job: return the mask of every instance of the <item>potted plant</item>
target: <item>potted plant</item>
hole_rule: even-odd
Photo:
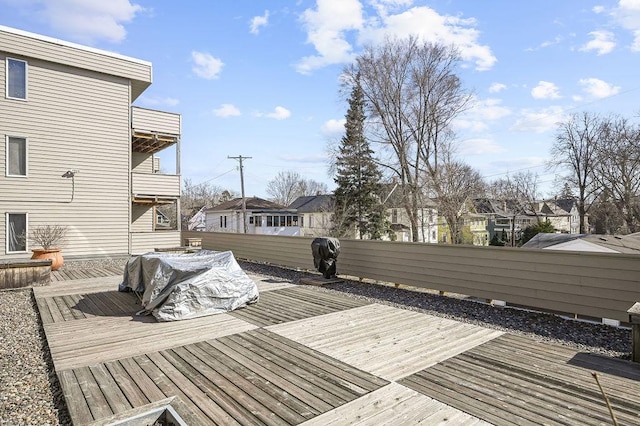
[[[61,253],[61,246],[65,239],[67,228],[60,225],[45,225],[35,227],[30,234],[30,239],[42,248],[36,249],[32,249],[33,254],[31,259],[52,259],[51,271],[56,271],[65,263]]]

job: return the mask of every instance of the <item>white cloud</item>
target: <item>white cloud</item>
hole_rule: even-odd
[[[565,38],[559,35],[554,38],[555,39],[549,40],[547,40],[541,43],[539,46],[530,48],[526,48],[525,51],[535,51],[555,45],[560,44],[564,39]]]
[[[537,110],[527,109],[523,109],[520,113],[520,118],[518,118],[510,130],[514,131],[542,133],[556,129],[558,123],[563,121],[565,114],[563,108],[556,106],[552,106],[547,108]]]
[[[241,114],[240,110],[238,108],[231,104],[222,104],[219,108],[212,110],[212,111],[215,116],[222,117],[240,116]]]
[[[598,55],[601,55],[609,53],[615,48],[616,44],[615,40],[615,36],[612,32],[603,30],[601,31],[593,31],[588,34],[593,38],[593,39],[578,49],[581,51],[596,51]]]
[[[313,45],[318,55],[307,56],[302,58],[296,66],[298,72],[307,74],[316,69],[327,65],[345,63],[351,61],[353,57],[352,47],[346,39],[346,31],[360,29],[363,23],[362,6],[358,0],[317,0],[317,9],[306,9],[300,17],[307,32],[307,42]]]
[[[504,84],[500,83],[494,83],[488,88],[489,93],[498,93],[503,90],[506,90],[507,88],[508,87]]]
[[[273,112],[267,113],[263,113],[259,112],[255,114],[258,117],[263,117],[272,118],[278,120],[282,120],[290,117],[291,116],[291,112],[285,108],[281,106],[276,106]]]
[[[321,130],[323,134],[328,135],[332,135],[341,134],[345,132],[345,127],[346,119],[330,119],[324,123]]]
[[[587,78],[585,79],[580,79],[578,83],[582,86],[582,90],[586,93],[595,98],[603,98],[618,94],[621,88],[620,86],[614,86],[602,80],[595,78]]]
[[[634,41],[631,46],[631,50],[635,52],[640,52],[640,1],[636,0],[619,0],[617,7],[612,9],[611,14],[623,28],[631,31],[634,36]]]
[[[592,11],[597,14],[603,13],[605,11],[605,7],[600,5],[597,5],[592,8]]]
[[[251,19],[250,24],[250,33],[254,34],[258,34],[260,30],[260,28],[266,26],[268,23],[269,12],[270,11],[266,10],[263,16],[256,16]]]
[[[158,106],[174,106],[178,105],[180,101],[177,99],[169,97],[162,98],[141,96],[139,99],[140,102],[147,105]]]
[[[459,50],[463,60],[474,62],[476,70],[482,71],[490,69],[497,60],[489,47],[478,43],[480,32],[475,28],[476,20],[472,18],[463,18],[451,15],[441,15],[430,7],[423,6],[421,7],[414,7],[397,14],[382,15],[369,21],[369,25],[361,31],[360,38],[362,42],[378,43],[383,41],[385,37],[390,35],[403,37],[411,35],[417,35],[424,41],[439,42],[449,45],[455,45]]]
[[[496,154],[501,153],[507,151],[494,141],[490,139],[476,138],[478,139],[471,139],[461,142],[460,147],[460,154],[469,156],[491,154]]]
[[[489,70],[497,60],[489,47],[478,43],[480,32],[475,28],[476,23],[475,19],[449,15],[441,15],[429,7],[410,7],[412,2],[408,0],[373,0],[369,2],[373,7],[373,13],[366,17],[361,2],[357,0],[317,0],[316,9],[308,9],[300,16],[307,34],[307,42],[313,45],[317,54],[303,58],[296,66],[298,72],[309,73],[316,69],[329,65],[350,62],[354,56],[354,47],[347,37],[351,36],[361,44],[380,43],[388,36],[406,37],[413,34],[425,41],[456,45],[463,60],[474,62],[476,70]]]
[[[206,79],[217,79],[221,71],[224,64],[221,60],[212,56],[211,54],[203,52],[192,51],[192,59],[194,63],[192,70],[199,77]]]
[[[472,107],[461,116],[454,121],[454,128],[459,129],[465,129],[475,133],[484,132],[489,129],[489,122],[499,120],[513,113],[508,107],[501,106],[502,101],[500,99],[490,98],[484,100],[474,99]]]
[[[531,90],[531,94],[534,99],[558,99],[562,97],[559,94],[559,88],[553,83],[545,81],[539,81],[538,85]]]
[[[122,42],[126,36],[125,24],[129,23],[140,13],[146,10],[143,7],[128,0],[112,0],[108,1],[98,0],[23,0],[19,2],[15,2],[25,16],[31,16],[47,23],[55,30],[76,41],[86,44],[92,44],[97,40],[104,40],[114,43]]]

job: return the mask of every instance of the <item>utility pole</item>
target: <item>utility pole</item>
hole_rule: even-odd
[[[244,187],[243,166],[243,160],[250,159],[253,157],[244,157],[241,155],[234,157],[228,156],[228,159],[234,159],[239,161],[239,165],[241,182],[242,207],[243,219],[243,229],[245,234],[249,233],[248,232],[247,217],[246,206],[245,191]]]

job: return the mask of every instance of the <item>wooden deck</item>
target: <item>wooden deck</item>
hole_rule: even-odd
[[[95,277],[110,271],[93,271],[82,275],[84,279],[57,281],[46,287],[33,288],[57,374],[74,424],[104,425],[160,407],[171,407],[187,424],[302,425],[370,425],[391,424],[520,425],[537,424],[588,425],[611,424],[610,416],[591,373],[596,370],[621,425],[640,425],[640,366],[628,362],[596,356],[464,323],[349,297],[345,294],[255,277],[260,293],[259,303],[230,313],[176,322],[158,323],[152,316],[135,316],[141,308],[135,295],[116,291],[121,276]]]

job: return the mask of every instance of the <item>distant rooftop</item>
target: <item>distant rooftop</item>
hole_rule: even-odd
[[[608,251],[622,253],[636,254],[640,253],[640,233],[624,235],[584,234],[539,233],[522,246],[527,248],[575,250],[584,251]],[[578,241],[587,244],[577,244]]]

